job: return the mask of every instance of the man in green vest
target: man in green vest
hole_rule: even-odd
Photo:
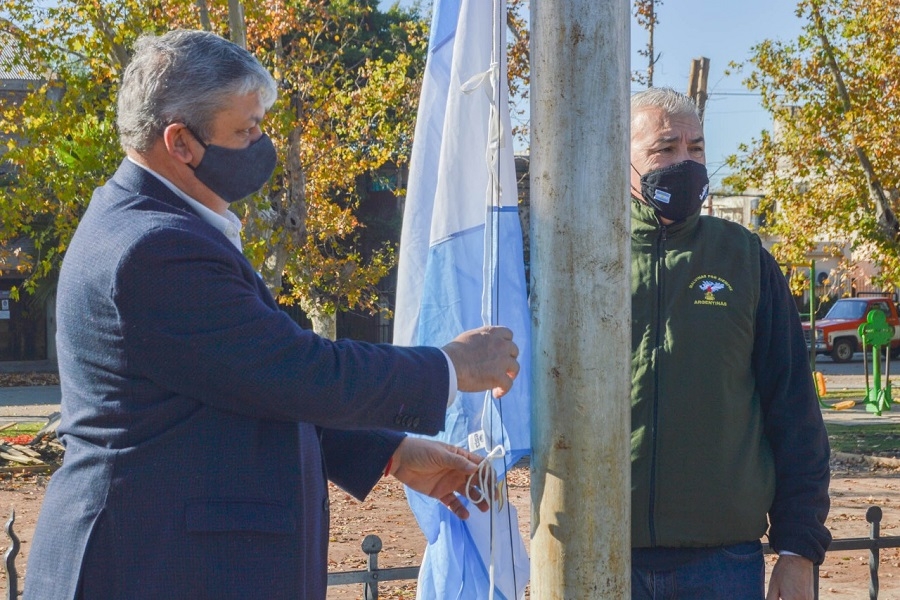
[[[633,96],[631,104],[632,340],[632,598],[813,600],[813,565],[821,563],[832,536],[824,526],[829,507],[829,445],[807,361],[807,352],[798,314],[779,267],[754,234],[738,224],[699,213],[708,193],[703,129],[692,99],[667,88],[652,88]],[[778,555],[766,596],[761,539],[764,534]]]

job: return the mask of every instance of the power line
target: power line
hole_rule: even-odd
[[[737,96],[756,97],[760,97],[762,94],[758,92],[715,92],[710,94],[710,96],[728,96],[732,97]]]

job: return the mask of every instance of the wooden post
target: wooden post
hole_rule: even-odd
[[[707,98],[707,87],[709,67],[709,59],[705,57],[692,59],[689,75],[689,81],[687,95],[694,100],[697,107],[701,124],[702,125],[704,121],[705,106]],[[705,203],[706,207],[706,214],[710,215],[714,215],[713,200],[714,194],[710,193]]]
[[[708,77],[710,61],[707,57],[700,57],[692,60],[689,76],[689,82],[687,95],[693,99],[697,107],[702,125],[704,120],[705,106],[708,95],[707,94]]]
[[[630,599],[630,325],[629,98],[630,3],[626,0],[544,0],[531,3],[532,42],[531,137],[531,228],[533,353],[532,562],[531,596],[542,600],[599,598]]]

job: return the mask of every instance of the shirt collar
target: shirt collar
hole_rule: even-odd
[[[242,246],[240,235],[242,224],[239,218],[230,211],[226,211],[224,215],[215,212],[185,193],[163,176],[146,166],[134,160],[130,157],[126,157],[129,161],[156,177],[169,189],[184,201],[197,212],[198,216],[210,225],[224,234],[229,241],[241,252]]]

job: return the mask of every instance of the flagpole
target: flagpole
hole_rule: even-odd
[[[581,598],[630,599],[630,261],[628,197],[629,103],[629,0],[542,0],[531,2],[531,214],[533,387],[532,418],[532,597],[544,599]]]

